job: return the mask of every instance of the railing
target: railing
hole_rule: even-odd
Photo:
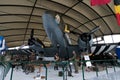
[[[12,66],[8,63],[6,63],[0,62],[1,71],[1,75],[0,76],[1,80],[4,80],[4,76],[5,78],[6,76],[9,71],[11,67]]]
[[[8,72],[10,68],[12,68],[11,73],[11,77],[10,80],[12,80],[13,72],[13,67],[14,69],[13,65],[15,65],[17,63],[22,64],[20,63],[25,64],[31,64],[36,65],[43,64],[45,68],[45,80],[48,80],[48,70],[49,68],[45,65],[49,63],[55,64],[56,63],[62,65],[63,76],[63,80],[67,80],[67,74],[66,70],[65,70],[70,63],[70,62],[74,62],[73,63],[77,61],[65,61],[57,62],[43,61],[35,61],[31,62],[27,61],[23,61],[15,62],[11,61],[7,61],[5,62],[0,62],[2,66],[3,64],[4,70],[4,75],[2,80],[4,80],[4,78]],[[88,72],[87,74],[85,70],[86,68],[85,63],[88,61],[89,61],[93,64],[97,64],[95,65],[92,67],[91,67],[95,74],[94,78],[95,77],[100,77],[101,76],[100,73],[101,72],[98,67],[98,65],[102,65],[104,68],[104,70],[105,74],[103,75],[109,75],[110,74],[109,67],[112,67],[114,73],[115,71],[116,73],[116,67],[119,67],[119,63],[116,62],[116,60],[85,60],[83,61],[78,61],[76,62],[81,63],[82,70],[81,68],[82,74],[82,80],[86,80],[86,75],[88,75]],[[91,80],[93,79],[88,79],[87,77],[87,80]],[[111,64],[113,65],[110,65]],[[11,66],[12,64],[12,67]]]
[[[82,61],[82,63],[87,63],[85,62],[90,61],[92,63],[93,63],[97,64],[92,67],[96,70],[94,70],[96,74],[94,77],[100,77],[101,76],[100,72],[101,72],[98,67],[97,65],[101,65],[104,69],[102,70],[105,71],[103,75],[109,75],[109,71],[110,72],[108,68],[111,67],[113,70],[113,72],[116,72],[116,67],[119,67],[119,64],[115,61],[117,60],[84,60],[86,61]],[[83,80],[86,80],[85,74],[86,70],[85,72],[85,66],[82,64],[82,70]],[[98,80],[102,80],[104,79],[100,79]],[[89,80],[91,79],[86,79]],[[105,80],[107,80],[106,78]]]

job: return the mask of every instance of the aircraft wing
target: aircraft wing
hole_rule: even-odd
[[[91,48],[91,52],[93,55],[97,55],[111,52],[112,51],[120,44],[118,43],[111,43],[107,44],[93,44]]]
[[[38,46],[34,45],[31,45],[33,46],[29,46],[28,48],[23,48],[15,49],[17,48],[11,49],[9,49],[5,51],[6,53],[11,54],[29,54],[33,53],[38,54],[44,53],[44,56],[49,57],[53,57],[57,51],[57,48],[51,47],[46,47],[42,48]]]
[[[43,61],[55,61],[54,56],[57,52],[58,52],[56,48],[52,47],[45,47],[44,49],[43,47],[44,51],[43,53],[42,50],[43,52],[42,48],[41,51],[39,49],[40,52],[38,53],[34,51],[35,50],[31,48],[29,49],[30,48],[24,49],[18,49],[6,50],[6,54],[15,55],[31,55],[31,53],[34,53],[37,59],[38,54],[40,59],[41,58]],[[33,50],[30,50],[31,49]]]
[[[91,53],[90,54],[92,53],[92,55],[98,55],[106,53],[108,53],[115,50],[116,48],[120,43],[111,43],[107,44],[93,44],[90,49],[91,49]],[[72,52],[73,50],[76,51],[76,52],[78,55],[82,53],[78,50],[80,50],[78,46],[79,45],[70,45],[69,48],[69,50],[68,50],[70,54],[70,56],[72,56]]]

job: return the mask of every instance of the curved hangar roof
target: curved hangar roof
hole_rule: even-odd
[[[94,37],[97,37],[112,34],[119,34],[120,32],[120,28],[117,24],[116,18],[115,17],[113,0],[109,4],[101,6],[91,6],[90,4],[90,0],[0,0],[0,35],[4,36],[6,40],[8,47],[21,46],[19,45],[27,44],[27,40],[29,39],[31,29],[35,29],[35,34],[34,36],[39,38],[41,40],[47,45],[48,42],[49,44],[49,39],[48,39],[43,27],[41,17],[45,10],[53,10],[58,12],[62,14],[62,17],[65,23],[69,25],[70,29],[76,32],[79,32],[80,34],[84,32],[88,32],[97,26],[101,26],[100,30],[94,33]],[[70,34],[70,37],[73,43],[76,44],[76,43],[78,36],[73,34]]]

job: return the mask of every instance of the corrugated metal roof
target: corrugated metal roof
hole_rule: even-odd
[[[0,0],[0,35],[4,36],[6,40],[8,47],[19,46],[25,44],[27,44],[27,40],[29,39],[31,29],[35,29],[35,37],[37,37],[41,40],[46,43],[49,42],[49,41],[45,32],[43,28],[42,21],[41,17],[45,10],[52,10],[62,14],[62,17],[65,23],[69,25],[71,30],[81,33],[88,32],[97,26],[101,26],[100,30],[94,33],[94,37],[97,37],[112,34],[119,34],[120,32],[120,28],[117,24],[117,23],[114,11],[114,5],[112,0],[109,4],[101,6],[91,6],[90,4],[90,0]],[[77,39],[77,35],[71,34],[70,33],[70,37],[74,45],[75,44],[76,44]]]

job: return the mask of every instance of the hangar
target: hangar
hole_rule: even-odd
[[[31,31],[33,28],[35,33],[34,36],[40,39],[46,46],[50,46],[51,44],[50,40],[49,40],[47,35],[44,29],[43,24],[42,17],[43,13],[47,10],[50,10],[58,12],[62,17],[65,23],[69,26],[70,30],[78,33],[81,34],[85,32],[89,32],[90,31],[97,26],[101,26],[101,27],[97,32],[93,33],[94,40],[93,40],[95,44],[102,43],[107,43],[105,44],[112,43],[117,43],[120,41],[119,36],[120,38],[120,27],[117,22],[116,17],[113,0],[107,4],[98,6],[91,6],[90,1],[91,0],[0,0],[0,35],[5,37],[7,47],[14,47],[23,45],[27,45],[28,41],[29,40]],[[71,33],[69,35],[73,45],[77,44],[78,37],[79,36]],[[109,37],[109,41],[108,39]]]
[[[94,34],[94,38],[100,37],[108,35],[112,35],[119,34],[120,32],[120,28],[118,24],[117,23],[115,15],[114,4],[112,0],[109,4],[100,6],[91,6],[89,0],[47,0],[36,0],[38,1],[32,0],[22,0],[18,1],[14,0],[9,1],[5,0],[1,0],[0,3],[0,34],[5,37],[8,47],[13,47],[22,45],[27,43],[27,41],[29,38],[31,29],[35,28],[35,36],[37,37],[45,43],[45,45],[49,45],[49,40],[43,28],[42,21],[41,17],[45,10],[51,10],[56,11],[61,14],[64,21],[64,22],[70,26],[70,30],[75,31],[79,33],[88,32],[92,29],[97,26],[101,26],[100,30],[95,33]],[[77,36],[72,34],[70,34],[70,38],[71,38],[73,44],[76,44],[77,38]]]

